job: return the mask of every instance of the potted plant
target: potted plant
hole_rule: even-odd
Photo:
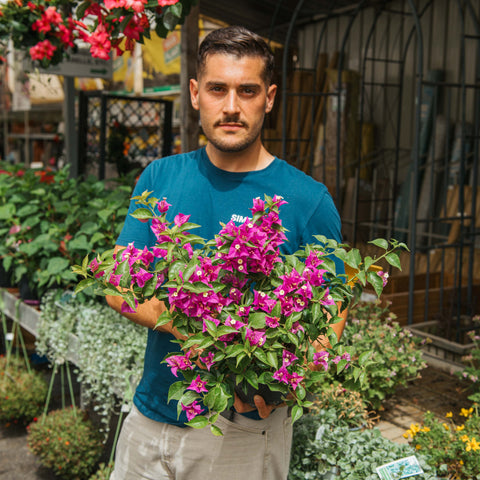
[[[344,345],[340,348],[351,357],[353,363],[359,363],[359,370],[343,369],[340,373],[330,369],[323,378],[321,383],[317,385],[317,391],[321,391],[324,385],[336,381],[340,382],[346,387],[360,392],[364,401],[374,409],[378,409],[381,405],[385,398],[393,394],[398,386],[405,385],[408,381],[418,377],[422,369],[428,365],[422,360],[421,339],[415,336],[406,328],[402,328],[395,320],[395,315],[391,313],[387,307],[383,307],[377,302],[360,302],[350,310],[348,318],[342,339]]]
[[[70,480],[81,480],[89,478],[97,465],[103,450],[102,437],[98,430],[88,418],[85,412],[72,408],[65,408],[60,410],[53,410],[47,414],[43,414],[39,419],[28,426],[27,441],[28,447],[31,452],[37,455],[42,465],[52,470],[58,477]]]
[[[25,360],[7,354],[7,356],[0,356],[0,422],[4,423],[11,422],[22,423],[26,425],[41,414],[47,393],[48,387],[46,382],[41,373],[31,369],[26,368]]]
[[[189,215],[178,214],[172,222],[167,221],[166,214],[170,206],[165,199],[160,201],[145,193],[135,198],[140,208],[132,215],[140,221],[150,221],[158,242],[152,251],[135,249],[132,244],[115,255],[108,251],[89,262],[88,256],[74,271],[85,277],[75,291],[98,284],[100,293],[123,296],[123,311],[134,311],[139,302],[155,297],[165,302],[168,308],[160,318],[158,324],[171,322],[183,336],[179,341],[182,353],[174,352],[165,359],[174,375],[182,374],[183,378],[171,386],[168,399],[178,400],[178,412],[186,411],[189,426],[200,428],[210,425],[214,434],[221,434],[215,423],[218,415],[233,404],[234,390],[247,394],[249,384],[254,390],[261,388],[281,394],[274,401],[284,401],[292,407],[292,420],[296,421],[311,404],[306,395],[324,374],[324,368],[333,362],[339,372],[349,365],[349,355],[338,355],[338,343],[330,326],[341,319],[337,302],[345,309],[354,297],[351,287],[336,272],[332,257],[336,256],[357,270],[356,278],[362,283],[369,281],[380,294],[384,278],[369,269],[377,261],[384,259],[399,267],[398,255],[393,251],[405,245],[379,239],[373,242],[384,252],[377,260],[370,257],[361,258],[359,252],[322,237],[318,237],[318,244],[305,246],[293,255],[281,256],[279,247],[285,239],[279,213],[283,200],[277,197],[253,200],[252,217],[239,226],[230,221],[213,240],[207,241],[189,232],[196,226],[188,221]],[[332,348],[318,353],[312,344],[321,335],[329,336]],[[320,370],[315,372],[310,365],[317,365]],[[204,366],[200,369],[193,368],[196,363]]]
[[[475,404],[469,408],[462,408],[459,414],[465,420],[460,423],[454,421],[452,412],[448,412],[443,419],[430,412],[426,412],[422,424],[412,424],[409,430],[404,435],[418,452],[425,453],[429,464],[437,468],[438,473],[445,477],[454,479],[471,480],[480,478],[480,422],[479,405]]]

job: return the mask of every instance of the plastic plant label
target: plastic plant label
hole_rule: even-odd
[[[5,337],[6,341],[13,341],[14,339],[14,334],[10,332],[9,332],[5,334]]]
[[[389,463],[376,468],[377,473],[382,480],[397,480],[402,479],[416,475],[424,473],[418,462],[417,458],[414,456],[410,456]]]

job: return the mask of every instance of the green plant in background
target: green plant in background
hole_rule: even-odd
[[[20,166],[0,163],[0,256],[4,268],[11,273],[15,284],[19,284],[22,279],[26,279],[39,297],[47,290],[54,287],[67,288],[76,284],[76,277],[71,270],[71,266],[77,264],[88,253],[93,251],[100,253],[113,245],[119,233],[128,208],[129,199],[133,183],[133,175],[107,183],[92,177],[83,180],[69,178],[67,167],[58,171],[50,171],[27,169]]]
[[[405,385],[410,380],[417,378],[421,370],[426,367],[426,363],[422,360],[422,353],[420,349],[421,339],[416,337],[407,329],[400,326],[395,320],[395,315],[386,308],[381,307],[379,303],[361,302],[350,310],[342,338],[343,348],[351,357],[354,365],[358,363],[359,370],[345,369],[339,373],[332,370],[327,373],[325,380],[318,384],[316,392],[322,391],[325,383],[329,384],[336,381],[341,382],[343,386],[360,392],[364,401],[368,403],[373,409],[378,409],[385,398],[393,394],[398,386]]]
[[[0,423],[14,422],[27,424],[40,415],[42,411],[47,393],[48,386],[41,373],[26,367],[25,360],[19,358],[12,355],[0,356]]]
[[[477,329],[467,333],[474,345],[470,353],[462,358],[462,362],[465,363],[465,368],[460,372],[456,372],[456,375],[473,383],[472,384],[473,393],[468,397],[472,402],[480,403],[480,336],[479,332],[480,324],[480,316],[476,316],[472,318],[473,323],[478,325]]]
[[[102,435],[88,418],[85,413],[74,408],[65,408],[60,410],[55,410],[43,415],[39,419],[28,426],[27,441],[28,447],[31,452],[37,455],[42,465],[53,470],[58,477],[70,480],[80,480],[87,479],[93,472],[103,451]]]
[[[460,413],[465,419],[464,423],[459,425],[453,421],[453,412],[448,412],[443,420],[430,411],[426,413],[422,424],[412,424],[409,430],[404,435],[417,450],[427,456],[428,463],[437,468],[438,473],[449,478],[467,480],[480,479],[480,424],[479,405],[475,403],[473,407],[461,409]]]
[[[378,480],[377,467],[398,459],[412,455],[416,455],[425,474],[409,477],[413,480],[437,480],[435,469],[428,464],[425,458],[408,445],[396,443],[384,438],[378,428],[359,430],[354,430],[340,423],[336,412],[333,408],[310,413],[304,416],[294,424],[294,430],[290,468],[288,480],[335,480]]]
[[[95,473],[88,479],[91,480],[109,480],[110,478],[111,473],[113,470],[114,464],[112,463],[104,464],[106,463],[100,463],[99,467]]]

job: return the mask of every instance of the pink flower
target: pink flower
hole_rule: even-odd
[[[288,376],[288,381],[294,390],[296,389],[299,384],[303,381],[304,377],[300,375],[295,372],[294,372]]]
[[[62,19],[61,15],[57,12],[56,7],[50,6],[42,13],[41,18],[35,21],[32,25],[32,30],[36,30],[42,33],[46,33],[50,31],[54,27],[62,23]]]
[[[166,213],[171,205],[172,204],[170,204],[166,202],[166,198],[164,198],[159,202],[157,202],[157,207],[159,212],[162,213]]]
[[[319,365],[323,366],[324,370],[327,371],[328,369],[328,363],[329,353],[326,351],[319,351],[321,352],[316,352],[314,353],[313,362],[315,365]]]
[[[267,327],[272,328],[277,328],[279,325],[279,318],[277,317],[273,317],[265,316],[265,322]]]
[[[191,383],[187,388],[187,389],[192,390],[198,393],[207,392],[209,391],[206,387],[207,382],[206,381],[202,381],[200,375],[198,375]]]
[[[273,378],[278,381],[284,383],[288,384],[289,382],[289,374],[285,366],[283,366],[273,374]]]
[[[187,420],[189,421],[191,420],[203,412],[203,410],[197,400],[195,400],[195,401],[188,405],[181,404],[182,406],[182,410],[186,412]]]
[[[164,6],[174,5],[174,4],[178,3],[179,0],[158,0],[158,5],[163,7]]]
[[[383,287],[387,286],[389,275],[387,272],[380,271],[376,273],[382,278],[383,283]]]
[[[256,345],[261,346],[265,343],[266,339],[266,336],[264,331],[260,330],[255,330],[248,328],[247,327],[245,338],[249,341],[252,346]]]
[[[298,357],[296,356],[291,352],[287,350],[283,350],[282,355],[283,366],[287,367],[289,366],[297,360],[298,360]]]
[[[213,361],[214,355],[214,353],[213,352],[209,352],[207,355],[207,356],[202,357],[202,356],[199,357],[201,361],[206,367],[209,372],[210,370],[210,369],[214,364],[215,362]]]
[[[121,306],[121,313],[135,313],[138,306],[138,302],[135,298],[135,309],[131,307],[130,306],[126,301],[123,302]]]
[[[178,377],[178,370],[192,370],[192,363],[189,358],[189,354],[185,355],[173,355],[167,358],[166,362],[169,366],[173,375]]]
[[[174,221],[175,225],[178,227],[179,227],[189,221],[190,215],[186,215],[179,213],[179,214],[175,216]]]

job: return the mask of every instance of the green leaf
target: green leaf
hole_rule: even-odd
[[[177,381],[170,386],[168,393],[168,403],[172,400],[179,400],[182,396],[185,390],[185,387],[182,381]]]
[[[212,424],[211,426],[210,424],[210,429],[212,434],[216,436],[223,436],[223,433],[221,429],[217,426]]]
[[[247,370],[244,375],[246,380],[256,389],[258,389],[258,378],[257,374],[253,371],[251,370]]]
[[[171,314],[169,310],[167,308],[158,318],[155,327],[156,328],[160,326],[164,325],[170,322],[171,320]]]
[[[250,314],[249,319],[249,326],[254,329],[260,329],[265,328],[265,319],[266,313],[264,312],[255,312],[252,314]]]
[[[12,218],[15,214],[15,205],[9,203],[9,204],[4,205],[0,206],[0,219],[3,220],[8,220]]]
[[[301,418],[303,414],[303,409],[302,407],[298,405],[294,405],[292,408],[291,417],[292,415],[292,423],[293,423]]]
[[[48,274],[51,275],[55,275],[61,273],[65,271],[69,268],[70,264],[70,263],[66,258],[62,257],[55,257],[51,259],[50,259],[48,263],[47,270]]]
[[[131,213],[131,216],[139,220],[149,220],[153,218],[153,215],[151,211],[145,208],[140,208]]]
[[[358,362],[359,366],[364,366],[365,364],[370,358],[372,354],[372,352],[370,351],[366,351],[362,353],[361,353],[358,359]]]
[[[400,270],[402,269],[398,254],[394,252],[389,252],[385,257],[389,264],[399,269]]]
[[[389,249],[388,248],[388,241],[382,238],[377,238],[379,239],[375,239],[368,242],[376,246],[385,250]]]
[[[194,428],[199,429],[206,427],[208,424],[208,420],[205,416],[199,415],[198,415],[191,420],[185,423],[187,425]]]
[[[82,280],[78,283],[75,289],[75,292],[76,294],[95,284],[97,280],[90,278]]]
[[[383,290],[383,280],[377,272],[372,271],[368,271],[367,274],[367,279],[374,289],[378,297],[379,295],[379,298]]]

